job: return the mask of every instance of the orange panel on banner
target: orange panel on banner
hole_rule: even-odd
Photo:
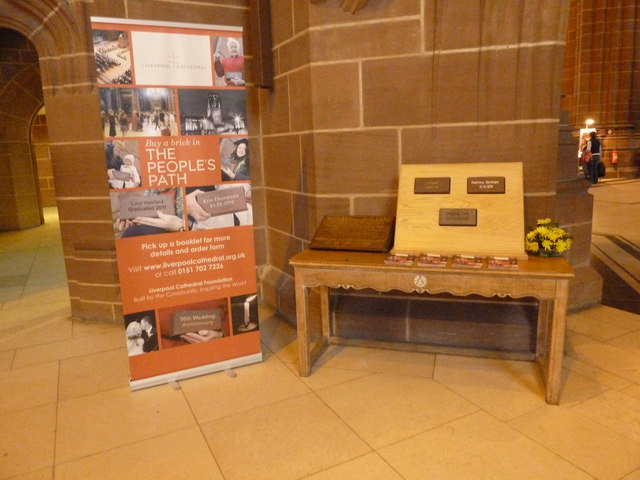
[[[261,361],[253,228],[253,215],[242,36],[240,27],[142,21],[126,19],[92,18],[94,49],[104,142],[105,181],[108,182],[125,326],[125,337],[130,361],[131,385],[134,389],[245,364]]]
[[[202,298],[239,295],[247,291],[256,292],[255,264],[252,227],[239,227],[218,230],[214,236],[208,231],[195,232],[191,235],[180,233],[172,233],[152,238],[138,237],[123,239],[121,247],[117,252],[121,283],[121,290],[124,313],[163,307],[177,303],[198,301]]]

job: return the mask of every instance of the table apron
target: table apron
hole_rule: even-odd
[[[433,294],[448,293],[458,296],[465,296],[475,294],[487,297],[495,296],[516,298],[529,297],[551,300],[555,299],[558,282],[569,282],[565,279],[537,277],[529,277],[521,275],[478,275],[476,271],[460,272],[391,271],[383,269],[335,269],[304,267],[295,267],[295,274],[297,282],[305,287],[327,286],[335,288],[364,289],[370,288],[382,292],[397,290],[408,293],[412,292]]]

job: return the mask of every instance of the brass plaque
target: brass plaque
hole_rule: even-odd
[[[467,194],[505,194],[505,177],[491,176],[487,177],[467,177]]]
[[[157,211],[170,215],[175,215],[174,194],[151,194],[149,195],[119,195],[119,202],[120,206],[119,213],[119,219],[133,219],[137,217],[158,217]]]
[[[477,226],[477,209],[461,208],[444,208],[439,210],[439,226]]]
[[[382,252],[388,251],[391,247],[394,233],[395,218],[388,216],[325,216],[310,244],[310,249],[340,250],[359,251]]]
[[[208,213],[214,216],[219,215],[238,212],[247,210],[247,207],[244,188],[241,186],[228,188],[219,190],[211,191],[196,195],[196,199],[199,205]]]
[[[221,323],[222,317],[222,309],[204,309],[202,310],[185,310],[175,311],[172,315],[171,332],[162,332],[167,336],[176,336],[191,332],[197,332],[201,330],[219,330],[223,327]]]
[[[422,177],[420,178],[415,178],[414,183],[414,194],[450,194],[450,177]]]

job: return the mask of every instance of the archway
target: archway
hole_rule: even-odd
[[[19,33],[5,28],[0,28],[0,46],[3,50],[5,58],[3,65],[5,74],[0,80],[0,152],[0,180],[3,186],[1,193],[3,208],[0,212],[0,230],[17,230],[36,226],[43,223],[42,206],[38,183],[36,161],[31,142],[31,131],[34,120],[43,103],[43,97],[40,73],[38,69],[38,56],[34,46],[28,39]]]
[[[115,321],[120,317],[119,304],[119,286],[114,248],[112,225],[104,220],[109,208],[106,182],[103,181],[104,166],[97,160],[104,157],[104,146],[100,129],[97,90],[95,86],[95,66],[90,36],[86,35],[86,24],[91,6],[88,2],[69,2],[65,0],[0,0],[0,27],[17,32],[33,44],[35,50],[32,54],[36,62],[33,70],[41,75],[40,100],[29,111],[35,116],[43,101],[46,109],[52,170],[55,185],[68,287],[70,293],[72,316],[88,320]],[[12,117],[8,117],[11,121],[0,121],[0,139],[11,139],[16,123]],[[0,105],[0,113],[7,111],[7,106]]]

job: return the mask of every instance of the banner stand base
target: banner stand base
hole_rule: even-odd
[[[262,352],[257,353],[216,363],[179,371],[137,380],[129,380],[129,384],[132,391],[138,390],[163,384],[169,384],[177,381],[207,374],[227,370],[232,368],[262,362]]]

